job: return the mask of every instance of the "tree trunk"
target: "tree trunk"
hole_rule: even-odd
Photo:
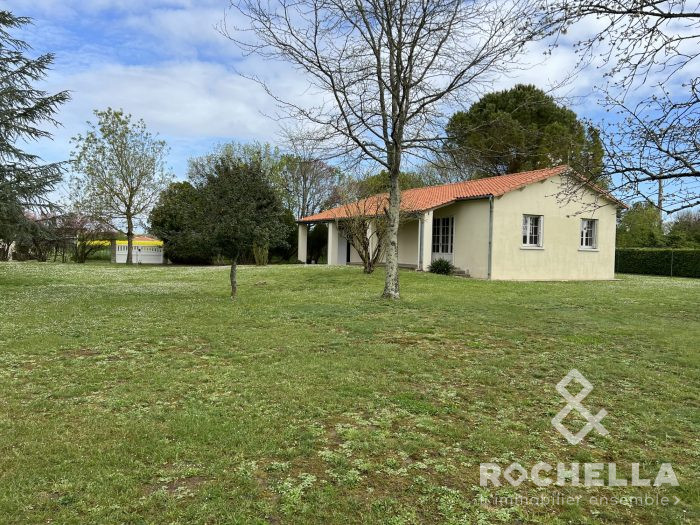
[[[127,253],[126,264],[130,265],[133,264],[133,234],[127,234]]]
[[[232,300],[235,300],[237,293],[237,258],[234,258],[232,262],[230,272],[230,276],[231,296]]]
[[[388,227],[386,247],[386,264],[385,287],[382,296],[389,299],[399,299],[398,251],[398,235],[400,211],[400,201],[401,197],[400,193],[399,178],[400,163],[396,161],[395,154],[390,173],[390,184],[388,218]]]
[[[127,251],[126,264],[130,265],[134,261],[132,256],[133,252],[133,236],[134,238],[133,229],[133,221],[132,217],[128,216],[127,219]]]

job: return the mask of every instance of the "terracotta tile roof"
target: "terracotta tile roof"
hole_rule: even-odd
[[[491,196],[497,197],[509,192],[563,173],[569,170],[569,166],[563,165],[557,167],[517,173],[449,184],[406,190],[402,192],[401,201],[401,210],[405,212],[421,212],[445,205],[460,200],[483,198]],[[341,206],[302,218],[297,222],[320,222],[344,218],[362,213],[369,216],[378,214],[387,204],[389,194],[380,194],[362,200],[355,203]],[[589,184],[596,191],[600,192],[620,205],[625,205],[595,185]]]

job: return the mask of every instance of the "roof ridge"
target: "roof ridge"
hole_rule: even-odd
[[[492,175],[487,177],[483,177],[475,179],[462,180],[456,182],[439,184],[407,189],[406,191],[418,190],[428,188],[435,188],[446,187],[469,183],[492,180],[493,179],[500,179],[504,177],[515,176],[521,176],[538,172],[569,168],[568,164],[561,164],[556,166],[545,168],[541,168],[519,172],[515,172],[498,175]]]
[[[573,172],[567,163],[552,167],[494,176],[477,179],[404,190],[401,193],[401,210],[408,212],[419,212],[439,207],[462,200],[484,198],[491,196],[497,197],[539,181],[545,180],[554,176]],[[378,214],[383,206],[383,202],[388,199],[388,192],[371,195],[351,203],[346,203],[324,211],[301,218],[298,222],[313,222],[334,220],[353,215],[352,206],[365,204],[365,212],[369,215]],[[588,184],[594,190],[621,205],[626,205],[601,188]]]

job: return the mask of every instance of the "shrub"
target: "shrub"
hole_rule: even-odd
[[[455,268],[451,262],[445,259],[440,258],[432,262],[429,267],[429,272],[444,275],[451,275],[454,271]]]
[[[615,272],[626,273],[700,278],[700,249],[665,249],[643,248],[616,249]]]
[[[109,246],[92,252],[86,256],[86,260],[107,261],[111,261],[111,250]]]
[[[150,233],[163,240],[164,244],[164,256],[175,264],[209,264],[215,255],[212,237],[195,229],[193,218],[202,208],[201,199],[197,189],[188,182],[180,182],[172,184],[160,194],[158,201],[150,214]]]
[[[252,250],[256,266],[265,266],[268,264],[269,256],[269,249],[268,245],[259,245],[254,242]]]

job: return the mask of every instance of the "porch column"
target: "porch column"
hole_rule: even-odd
[[[308,224],[304,223],[298,223],[298,253],[297,258],[300,262],[305,263],[307,262],[307,250],[308,228]]]
[[[337,258],[338,256],[337,263],[339,265],[347,265],[347,260],[348,240],[344,235],[341,229],[339,229],[338,234],[338,253]]]
[[[432,253],[432,241],[433,219],[433,210],[424,212],[420,219],[419,228],[419,254],[418,271],[427,271],[431,263]]]
[[[339,233],[337,224],[334,222],[328,222],[328,232],[327,255],[327,265],[338,265],[338,251]]]

